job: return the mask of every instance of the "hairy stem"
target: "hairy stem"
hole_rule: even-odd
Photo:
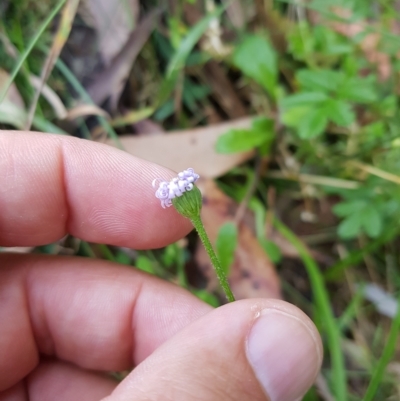
[[[230,287],[225,273],[221,266],[219,261],[209,239],[205,230],[202,222],[200,217],[196,217],[191,219],[192,223],[197,231],[202,242],[210,258],[212,264],[215,269],[218,278],[221,286],[222,287],[229,302],[236,301]]]

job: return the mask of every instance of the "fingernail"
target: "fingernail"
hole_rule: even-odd
[[[265,309],[255,321],[248,337],[247,350],[247,356],[258,380],[264,389],[271,401],[291,401],[301,398],[307,391],[314,381],[321,363],[320,349],[318,345],[318,340],[310,327],[297,317],[285,312],[273,309]]]

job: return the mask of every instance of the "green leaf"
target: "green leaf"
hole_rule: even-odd
[[[167,67],[166,76],[160,87],[158,98],[156,104],[156,108],[166,102],[174,89],[180,73],[185,66],[185,64],[191,52],[204,33],[209,27],[212,20],[218,17],[224,11],[225,6],[216,8],[212,13],[207,15],[191,28],[188,34],[180,41],[180,45],[172,57]]]
[[[331,99],[333,100],[328,101],[326,105],[328,114],[329,112],[329,117],[333,122],[339,126],[346,127],[352,124],[355,120],[355,115],[350,104],[340,100],[335,100]]]
[[[154,274],[154,269],[152,261],[147,257],[142,255],[139,255],[137,259],[136,258],[135,266],[139,269],[148,273],[153,274]]]
[[[222,269],[223,269],[226,275],[229,275],[229,270],[234,260],[234,256],[235,250],[237,246],[238,235],[237,228],[235,224],[231,222],[228,222],[221,226],[219,230],[216,242],[216,252],[220,261]]]
[[[128,265],[128,267],[131,263],[131,259],[129,255],[122,251],[117,251],[116,255],[115,256],[115,261],[121,264]]]
[[[351,80],[345,81],[338,91],[338,97],[344,99],[358,103],[371,103],[377,101],[377,95],[372,85],[371,84],[371,80],[367,79],[357,78],[352,78]]]
[[[367,203],[363,200],[357,200],[353,201],[343,202],[337,204],[333,207],[333,211],[337,216],[341,217],[345,217],[353,214],[358,212],[363,209],[367,206]]]
[[[339,72],[330,70],[300,70],[296,75],[297,80],[304,89],[314,91],[321,91],[323,92],[336,91],[340,83],[343,78],[343,74]]]
[[[252,129],[232,129],[218,138],[216,145],[216,151],[219,153],[230,153],[246,151],[253,149],[266,143],[271,144],[274,138],[273,124],[273,120],[265,118],[260,118],[253,121]]]
[[[143,109],[129,111],[129,112],[124,115],[120,117],[118,117],[110,121],[111,126],[116,127],[120,127],[136,123],[151,116],[154,112],[154,108],[141,108]]]
[[[258,117],[253,120],[252,125],[252,131],[258,131],[264,133],[265,137],[264,141],[258,146],[260,153],[264,156],[269,155],[271,150],[272,145],[275,139],[274,128],[274,121],[270,119],[263,117]]]
[[[323,108],[315,108],[309,110],[302,118],[299,124],[298,129],[298,133],[301,139],[310,139],[321,135],[324,131],[328,123],[328,119],[325,112]]]
[[[397,102],[398,98],[397,95],[388,95],[380,102],[378,104],[379,111],[381,112],[383,116],[388,117],[394,117],[398,111],[398,107]]]
[[[304,106],[313,105],[317,103],[321,103],[329,99],[329,98],[325,93],[321,92],[303,92],[288,96],[282,99],[279,106],[283,109],[287,109],[300,106]]]
[[[360,213],[354,213],[345,219],[341,222],[338,228],[338,235],[343,239],[351,239],[356,237],[360,231],[362,223],[362,214]]]
[[[167,78],[173,77],[175,72],[180,71],[185,65],[187,59],[192,50],[206,30],[209,28],[211,22],[221,14],[224,10],[226,6],[222,6],[215,9],[214,11],[207,15],[191,28],[189,32],[185,38],[181,42],[179,47],[173,56],[167,68]]]
[[[350,53],[352,52],[352,48],[350,45],[344,44],[337,44],[332,45],[329,45],[326,49],[326,54],[333,55],[339,55],[343,54]]]
[[[270,241],[265,238],[259,238],[258,240],[260,244],[263,248],[266,253],[273,263],[278,263],[280,262],[282,258],[282,254],[280,249],[274,242]]]
[[[281,121],[287,126],[297,128],[300,123],[303,119],[303,117],[307,115],[312,109],[310,106],[298,106],[300,107],[295,107],[291,108],[284,112],[281,116]]]
[[[174,107],[174,103],[172,99],[169,99],[158,108],[154,114],[153,117],[156,121],[162,121],[172,115],[175,109]]]
[[[265,117],[257,117],[253,119],[252,124],[252,129],[255,130],[263,132],[267,132],[272,130],[273,128],[273,120]]]
[[[210,305],[215,308],[221,305],[217,297],[213,294],[212,294],[205,290],[203,289],[199,289],[201,290],[194,290],[192,291],[197,297]]]
[[[273,93],[276,82],[278,69],[276,53],[269,41],[264,36],[249,35],[238,45],[233,55],[233,64],[247,76],[253,79],[267,90],[271,94]]]
[[[382,228],[382,218],[381,214],[377,211],[375,207],[370,205],[363,209],[363,226],[366,232],[370,237],[375,238],[381,234]]]
[[[174,263],[178,263],[181,257],[180,255],[182,250],[180,249],[176,243],[174,243],[169,245],[164,248],[164,251],[161,256],[162,262],[165,267],[171,267]]]

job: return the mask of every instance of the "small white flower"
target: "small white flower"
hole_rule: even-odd
[[[157,182],[159,182],[157,191],[156,191],[155,195],[161,202],[161,206],[164,208],[172,206],[172,199],[182,196],[184,192],[192,190],[195,182],[199,179],[199,175],[195,173],[192,168],[188,168],[177,175],[179,176],[174,178],[169,182],[161,179],[157,179],[153,180],[152,185],[154,188],[157,186]]]

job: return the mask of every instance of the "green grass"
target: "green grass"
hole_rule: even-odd
[[[373,400],[382,381],[384,376],[385,370],[388,364],[393,357],[396,349],[400,328],[400,297],[397,304],[397,312],[393,320],[385,346],[383,350],[380,358],[373,372],[372,377],[366,392],[364,396],[364,401],[371,401]]]
[[[336,400],[358,400],[389,399],[396,394],[394,379],[385,371],[389,361],[396,358],[400,319],[399,312],[390,325],[363,296],[362,283],[374,282],[390,294],[400,289],[399,259],[400,205],[400,106],[397,84],[400,65],[396,57],[400,49],[398,35],[390,30],[397,18],[396,3],[391,0],[367,2],[354,1],[341,4],[349,10],[344,18],[327,5],[335,1],[295,2],[291,0],[264,1],[267,12],[250,0],[243,3],[248,9],[242,26],[237,26],[223,6],[207,12],[201,6],[197,24],[191,26],[187,21],[183,6],[172,9],[165,7],[163,17],[132,67],[119,104],[121,108],[109,120],[99,116],[89,119],[82,118],[70,125],[56,120],[44,100],[40,98],[33,125],[41,131],[90,138],[93,124],[99,125],[121,149],[120,135],[132,133],[134,123],[145,117],[157,121],[164,129],[183,129],[229,120],[228,115],[235,115],[234,105],[240,102],[247,115],[255,117],[252,127],[246,130],[232,129],[219,139],[219,149],[228,159],[235,152],[255,150],[256,158],[227,172],[220,180],[221,187],[237,203],[242,203],[249,214],[254,213],[255,224],[247,216],[243,220],[255,233],[254,238],[289,280],[282,285],[287,298],[311,313],[323,337],[325,356],[323,374]],[[14,83],[28,108],[34,96],[28,78],[31,72],[39,76],[55,27],[54,21],[66,0],[42,4],[38,14],[33,0],[24,0],[22,4],[12,1],[0,31],[17,51],[15,60],[6,52],[4,42],[0,40],[0,69],[8,71],[11,77],[0,89],[0,104]],[[217,295],[204,290],[204,282],[193,282],[185,274],[192,269],[198,275],[193,249],[196,238],[192,235],[189,242],[148,253],[128,252],[118,248],[81,242],[77,254],[131,265],[186,287],[214,306],[220,303]],[[78,73],[64,58],[58,60],[48,83],[68,107],[78,100],[86,104],[93,104]],[[343,35],[334,27],[338,23],[366,23],[365,35]],[[365,36],[371,32],[380,36],[377,47],[366,51],[362,44]],[[229,52],[218,55],[203,49],[219,40]],[[374,62],[370,54],[387,59],[388,78],[380,77],[382,65]],[[286,248],[271,236],[271,223],[291,247]],[[228,81],[226,92],[219,86],[221,79],[213,77],[216,67]],[[287,262],[293,259],[303,264],[308,275],[304,276]],[[356,368],[359,354],[376,364]],[[208,30],[210,22],[217,18],[221,32]],[[50,253],[58,252],[59,247],[50,245],[37,250]],[[10,118],[1,122],[3,128],[13,128]],[[226,265],[230,265],[234,249],[229,249]],[[307,399],[322,400],[314,390]],[[152,9],[148,2],[141,1],[144,10]],[[312,20],[306,12],[309,8],[316,12]],[[269,219],[271,209],[281,218]],[[367,327],[379,328],[373,335]],[[344,345],[351,344],[352,354]],[[20,24],[21,14],[26,20]]]
[[[313,293],[315,305],[314,316],[322,325],[322,332],[326,335],[332,363],[332,374],[331,383],[335,396],[338,401],[344,401],[348,399],[347,392],[346,375],[346,371],[343,353],[341,347],[341,335],[340,330],[333,313],[329,298],[329,295],[320,270],[316,263],[305,246],[291,230],[278,219],[274,218],[273,223],[274,227],[295,247],[307,271]]]
[[[45,21],[40,25],[36,34],[31,41],[19,58],[15,66],[7,83],[5,84],[0,93],[0,102],[3,101],[10,87],[14,81],[22,67],[41,37],[50,24],[66,2],[66,0],[60,0],[54,8],[49,14]]]
[[[80,96],[82,100],[89,104],[93,105],[94,103],[85,89],[82,85],[77,79],[71,71],[62,60],[57,60],[56,64],[56,68],[63,74],[66,80],[77,92]],[[105,118],[101,116],[97,116],[98,119],[102,127],[108,135],[121,150],[123,147],[116,132],[110,124]]]

